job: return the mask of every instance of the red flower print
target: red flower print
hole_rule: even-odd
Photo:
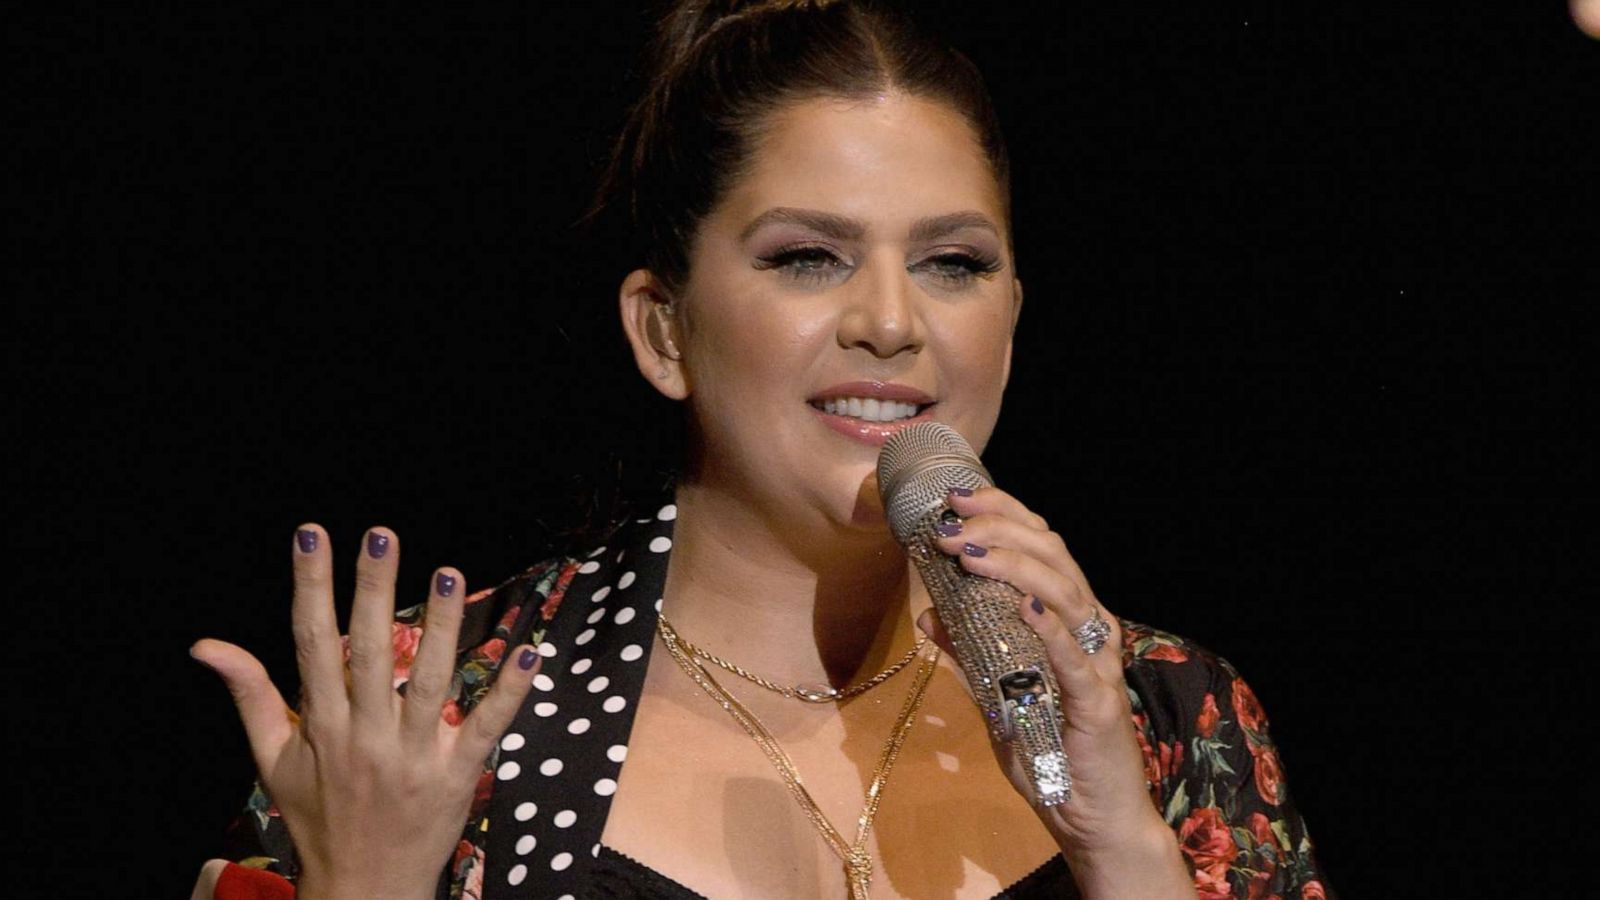
[[[1225,877],[1238,851],[1228,823],[1216,807],[1203,807],[1193,811],[1180,827],[1178,838],[1182,852],[1189,858],[1195,869],[1195,886],[1201,897],[1207,900],[1222,900],[1231,896],[1231,890]]]
[[[493,665],[497,665],[503,657],[506,647],[506,640],[497,637],[490,640],[479,648],[479,655]]]
[[[1270,864],[1267,869],[1257,872],[1251,879],[1247,887],[1247,900],[1270,900],[1267,893],[1275,867]]]
[[[1189,657],[1186,652],[1179,648],[1171,645],[1158,643],[1153,645],[1139,656],[1144,659],[1158,660],[1179,663],[1187,661]]]
[[[491,769],[481,772],[475,788],[475,792],[470,808],[469,821],[475,821],[479,819],[487,808],[494,781],[494,773]]]
[[[1258,847],[1270,846],[1277,851],[1279,856],[1282,852],[1282,848],[1278,846],[1277,838],[1267,817],[1259,812],[1253,812],[1247,822],[1247,827]]]
[[[1300,896],[1301,900],[1326,900],[1326,895],[1320,881],[1314,880],[1303,885]]]
[[[1282,791],[1283,775],[1279,758],[1275,749],[1269,745],[1259,748],[1251,748],[1255,760],[1254,773],[1256,787],[1263,800],[1269,804],[1276,805],[1282,802]]]
[[[1243,679],[1235,679],[1232,685],[1232,705],[1241,726],[1251,732],[1262,734],[1267,730],[1267,721],[1265,713],[1252,690]]]
[[[1196,721],[1196,730],[1201,738],[1211,738],[1220,720],[1220,712],[1213,694],[1208,692],[1204,697],[1201,711]]]
[[[459,726],[463,720],[464,716],[456,700],[452,699],[445,703],[441,712],[441,718],[448,724],[452,726]]]
[[[577,572],[578,564],[574,563],[567,566],[561,573],[551,591],[549,596],[540,607],[541,619],[547,622],[551,620],[564,599],[567,589]]]

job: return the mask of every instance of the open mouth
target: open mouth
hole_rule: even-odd
[[[859,419],[866,422],[891,423],[914,418],[934,404],[930,403],[921,404],[868,397],[837,397],[808,401],[812,407],[831,415]]]

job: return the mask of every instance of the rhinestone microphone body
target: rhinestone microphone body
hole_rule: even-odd
[[[952,488],[978,489],[994,483],[965,438],[941,422],[921,422],[893,434],[883,446],[878,462],[878,485],[890,528],[918,571],[949,634],[958,661],[996,741],[1012,742],[1040,806],[1053,806],[1071,799],[1071,777],[1061,738],[1063,723],[1059,687],[1040,638],[1020,617],[1021,593],[1007,583],[966,572],[958,561],[937,549],[934,526],[957,517],[946,500]]]

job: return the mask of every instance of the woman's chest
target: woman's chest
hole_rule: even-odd
[[[601,842],[706,897],[841,898],[847,893],[843,863],[820,832],[818,816],[808,811],[755,740],[735,724],[688,713],[684,706],[690,699],[711,706],[705,695],[654,696],[646,687],[629,740],[628,756],[605,825]],[[1001,772],[969,699],[948,669],[934,679],[893,766],[882,783],[867,847],[873,862],[872,896],[877,899],[902,897],[990,898],[1048,861],[1058,852],[1053,840]],[[821,815],[833,824],[845,844],[854,844],[863,807],[893,723],[874,730],[833,721],[783,746]]]

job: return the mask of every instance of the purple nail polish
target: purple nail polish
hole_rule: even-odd
[[[436,574],[435,588],[438,595],[442,597],[450,597],[454,590],[456,585],[456,579],[452,576],[441,572]]]
[[[949,492],[951,495],[963,497],[969,497],[973,496],[973,490],[965,487],[952,487]]]
[[[387,552],[390,541],[387,535],[376,532],[368,532],[367,550],[370,557],[374,559],[381,559]]]
[[[1040,600],[1036,597],[1031,597],[1031,607],[1036,614],[1042,615],[1044,612],[1044,607]]]
[[[519,667],[524,670],[530,670],[538,659],[538,655],[533,649],[529,648],[523,650],[519,656],[518,661]]]
[[[963,529],[963,524],[959,521],[950,521],[946,522],[942,522],[934,526],[934,531],[942,537],[952,537],[961,533]]]
[[[318,535],[316,531],[311,529],[298,529],[296,533],[296,540],[301,553],[309,555],[315,551],[318,545]]]
[[[970,543],[966,543],[963,547],[963,552],[967,555],[973,557],[982,557],[988,554],[988,550],[981,546]]]

